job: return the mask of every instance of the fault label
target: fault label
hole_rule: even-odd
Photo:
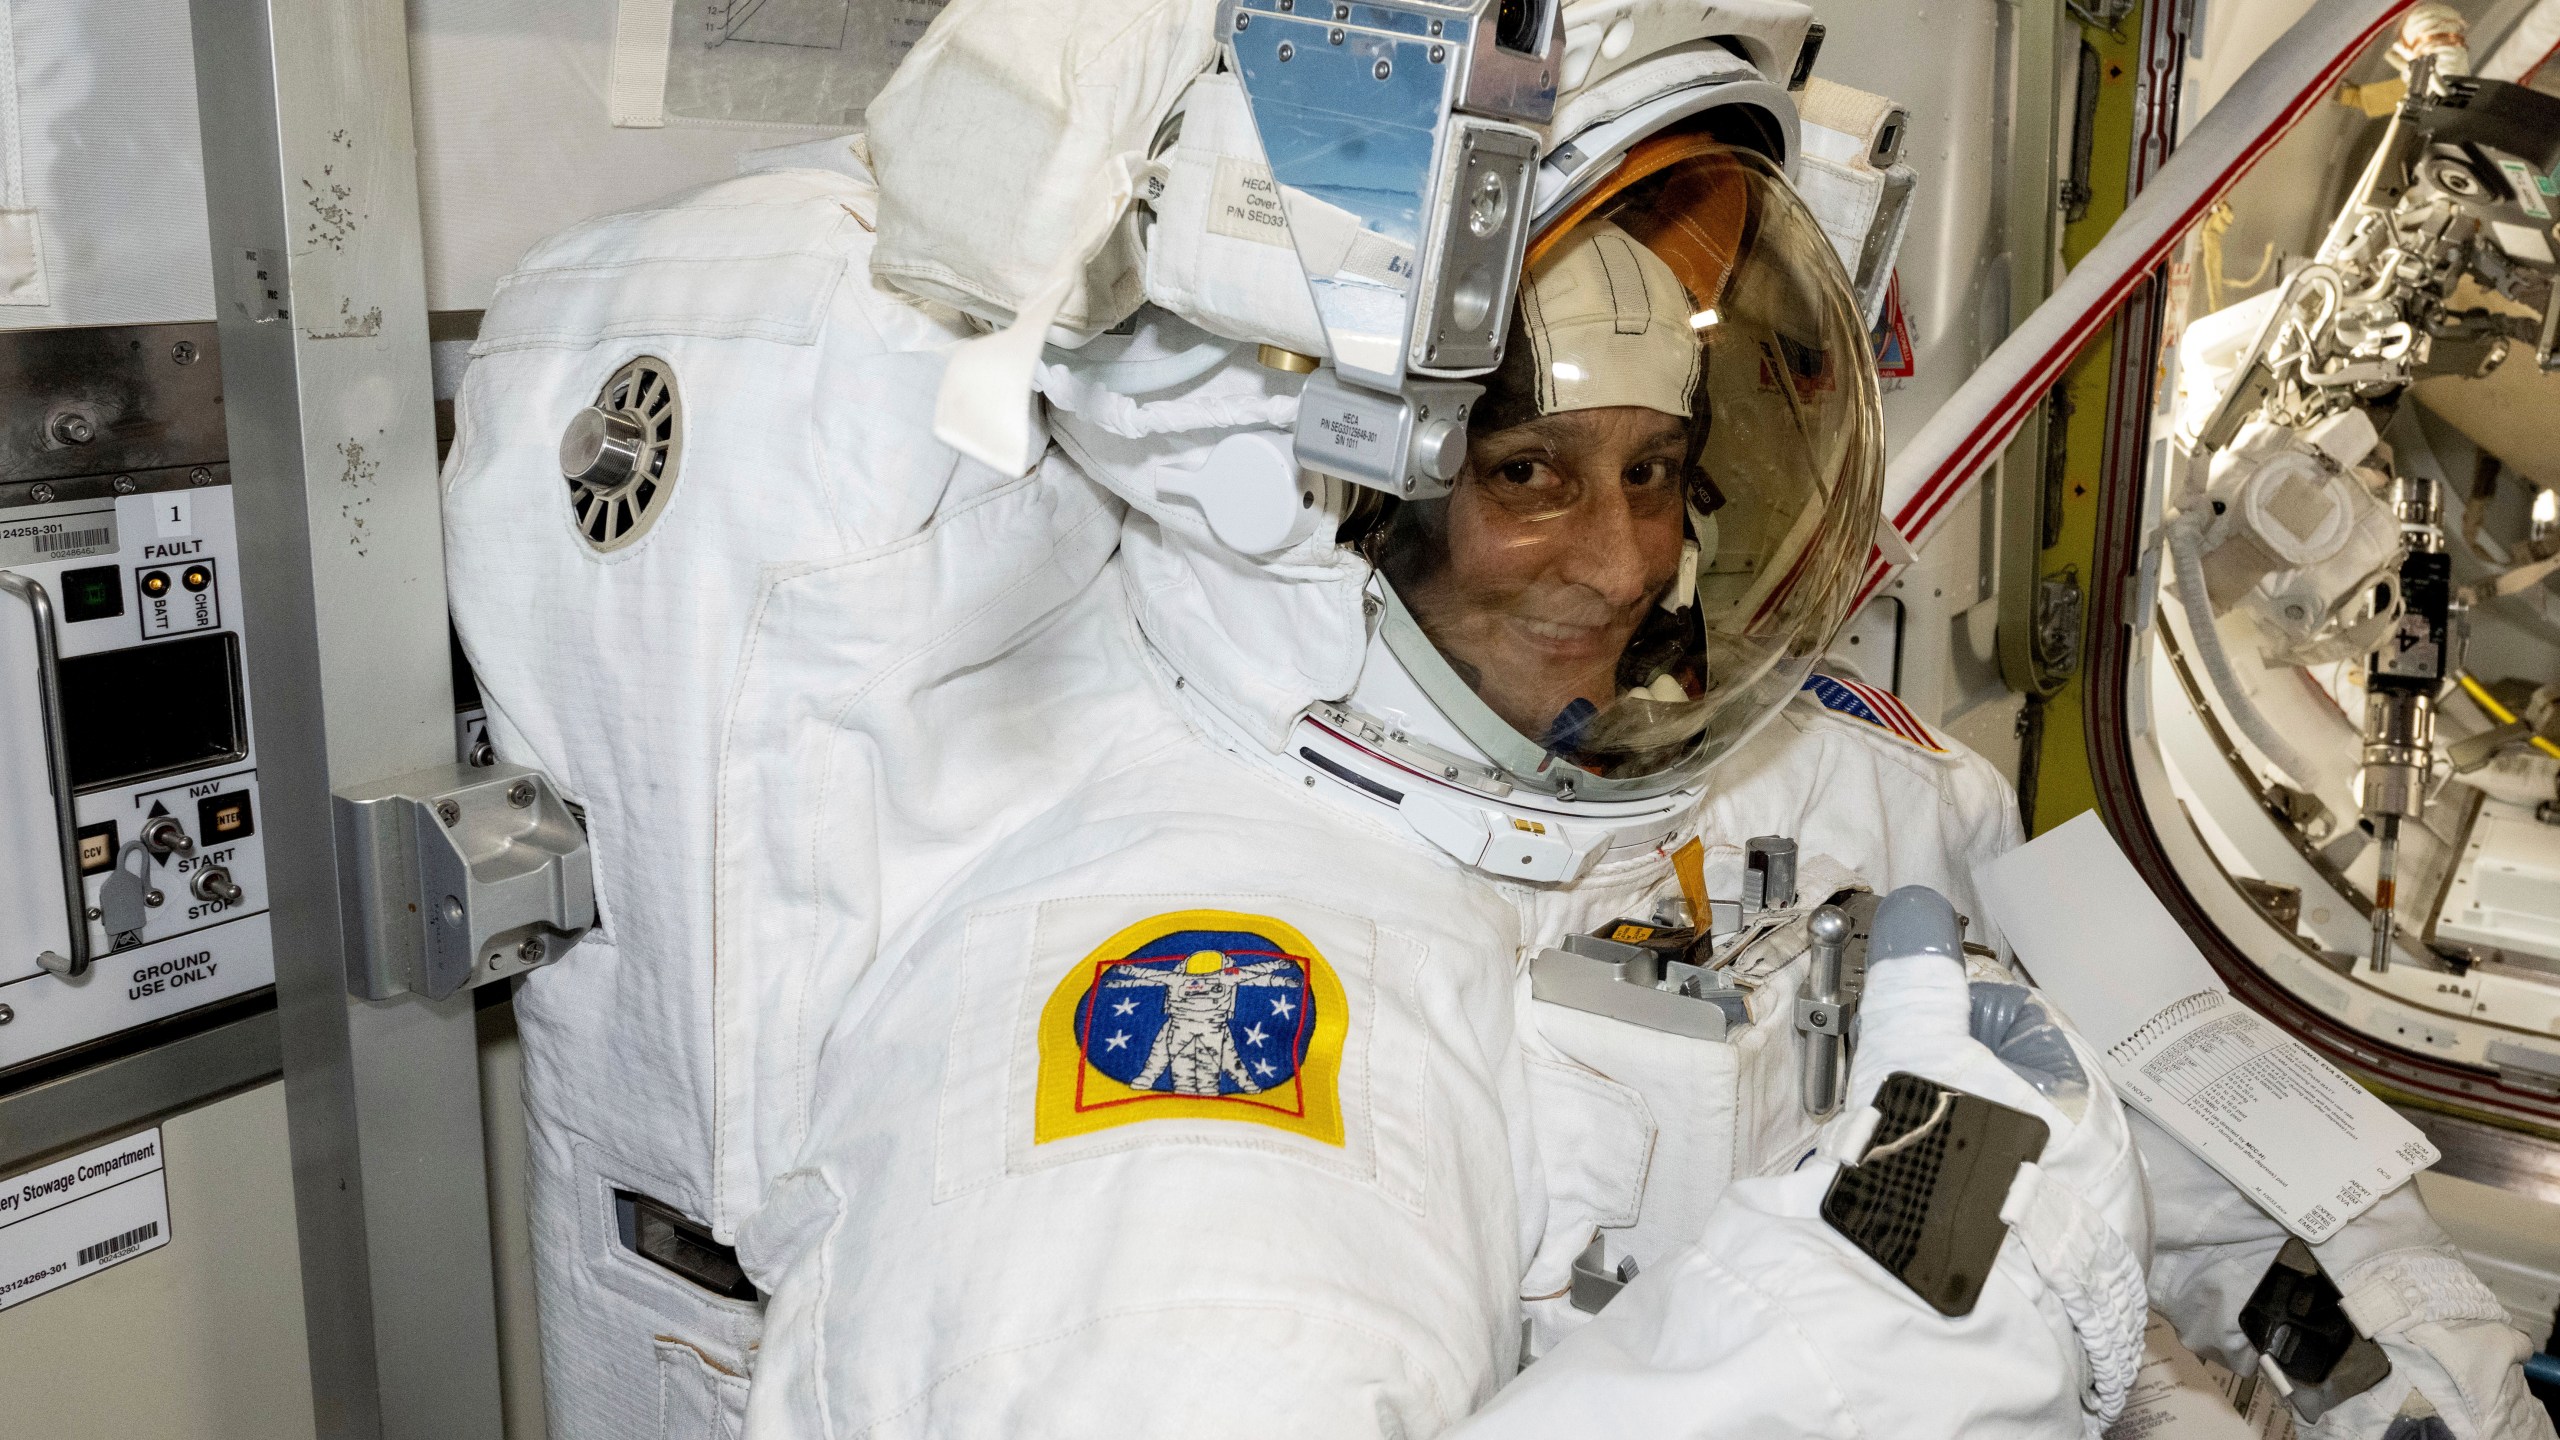
[[[167,1244],[170,1239],[161,1129],[155,1127],[0,1182],[0,1311],[43,1295]]]
[[[147,563],[135,572],[139,617],[143,639],[214,628],[219,625],[218,603],[214,591],[214,561],[203,557],[204,540],[152,541],[141,546]]]

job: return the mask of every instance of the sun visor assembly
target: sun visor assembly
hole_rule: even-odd
[[[1871,327],[1881,322],[1894,266],[1909,227],[1918,173],[1901,161],[1911,122],[1907,107],[1823,78],[1810,78],[1800,90],[1802,150],[1797,169],[1797,185],[1837,249],[1859,301],[1862,316]]]

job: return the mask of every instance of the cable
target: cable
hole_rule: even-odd
[[[1950,1112],[1955,1093],[1952,1089],[1941,1089],[1937,1095],[1935,1107],[1929,1117],[1918,1126],[1889,1143],[1869,1150],[1858,1163],[1864,1165],[1889,1157],[1909,1148],[1932,1132]]]
[[[2502,725],[2521,723],[2518,717],[2497,701],[2490,692],[2466,672],[2456,672],[2456,679],[2470,698],[2496,722]],[[2556,759],[2560,759],[2560,745],[2537,733],[2528,737],[2534,746]]]

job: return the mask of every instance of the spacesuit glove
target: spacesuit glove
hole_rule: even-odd
[[[2394,1191],[2312,1251],[2338,1289],[2350,1319],[2382,1348],[2392,1371],[2370,1389],[2333,1407],[2304,1432],[2315,1440],[2548,1440],[2555,1434],[2548,1415],[2530,1394],[2520,1367],[2530,1344],[2509,1325],[2504,1309],[2428,1214],[2414,1182]],[[2284,1228],[2165,1130],[2136,1115],[2132,1125],[2150,1181],[2157,1215],[2157,1248],[2148,1274],[2155,1304],[2175,1324],[2188,1347],[2242,1374],[2255,1369],[2258,1355],[2239,1329],[2238,1316],[2288,1238]]]
[[[2066,1025],[2036,991],[2016,983],[1975,980],[1970,985],[1970,1033],[2007,1067],[2075,1121],[2084,1116],[2093,1079]]]
[[[2140,1162],[2122,1104],[2089,1047],[2058,1012],[2030,988],[2009,984],[1967,981],[1951,952],[1891,954],[1886,909],[1880,909],[1855,1030],[1846,1104],[1835,1126],[1852,1122],[1892,1073],[1907,1072],[2036,1116],[2047,1124],[2049,1137],[2036,1168],[2099,1214],[2137,1259],[2150,1252],[2150,1218]],[[1953,913],[1936,894],[1912,886],[1945,915]]]
[[[1854,1126],[1890,1074],[1903,1071],[2035,1116],[2048,1126],[2048,1141],[2037,1163],[2023,1169],[2003,1212],[2015,1239],[2072,1323],[2087,1367],[2089,1413],[2102,1425],[2118,1412],[2141,1361],[2141,1337],[2148,1313],[2141,1274],[2149,1223],[2139,1164],[2120,1103],[2090,1052],[2035,993],[2017,986],[1967,984],[1950,906],[1934,893],[1912,886],[1887,898],[1874,922],[1846,1106],[1834,1126]]]

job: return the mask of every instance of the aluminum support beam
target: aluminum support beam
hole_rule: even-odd
[[[351,999],[331,792],[453,759],[451,686],[408,53],[401,0],[192,0],[193,30],[229,441],[243,553],[247,661],[262,772],[280,1027],[316,1414],[320,1434],[378,1440],[496,1440],[501,1432],[495,1306],[471,995],[368,1003]]]

